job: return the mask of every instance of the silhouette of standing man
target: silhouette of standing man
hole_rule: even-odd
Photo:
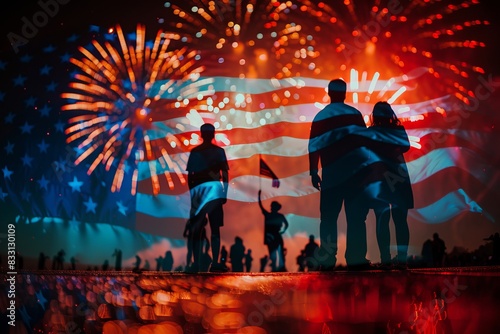
[[[346,97],[347,85],[342,79],[333,79],[328,86],[328,94],[331,101],[315,117],[311,125],[309,145],[309,157],[311,181],[313,186],[320,191],[320,247],[315,257],[320,264],[320,270],[325,271],[331,270],[336,266],[337,244],[337,220],[344,202],[347,224],[347,243],[345,255],[348,267],[361,269],[370,264],[366,259],[367,246],[366,241],[366,229],[365,220],[369,208],[360,209],[343,201],[349,196],[354,175],[364,162],[364,157],[356,155],[356,149],[359,145],[359,141],[351,133],[366,129],[366,125],[360,112],[355,108],[344,103]],[[321,163],[322,177],[319,176],[319,163]]]
[[[202,233],[204,226],[204,218],[208,216],[208,220],[210,224],[212,252],[213,262],[210,271],[224,271],[226,268],[219,263],[220,241],[220,227],[223,226],[223,204],[227,202],[228,179],[228,173],[229,167],[224,149],[212,143],[215,136],[215,127],[211,124],[206,123],[201,126],[200,130],[203,143],[192,149],[187,164],[188,182],[191,198],[190,225],[190,234],[193,239],[193,270],[198,272],[201,261],[202,251]]]

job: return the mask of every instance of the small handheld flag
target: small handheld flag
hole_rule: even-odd
[[[280,182],[277,176],[276,175],[270,168],[265,161],[261,158],[260,159],[260,174],[271,178],[273,179],[272,182],[272,187],[274,187],[279,188]]]

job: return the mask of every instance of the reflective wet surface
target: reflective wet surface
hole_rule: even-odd
[[[25,273],[16,277],[15,310],[15,332],[26,333],[288,333],[496,333],[500,328],[500,268],[483,267],[479,268],[452,268],[441,270],[376,271],[356,272],[339,271],[330,273],[200,274],[166,273],[149,272],[140,274],[128,272],[53,272]],[[9,283],[4,279],[5,288],[1,298],[0,305],[9,322],[14,312],[8,308],[12,300],[8,294]],[[7,324],[2,329],[2,334],[14,329]]]

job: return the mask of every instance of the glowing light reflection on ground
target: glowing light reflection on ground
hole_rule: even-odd
[[[143,273],[78,271],[25,273],[18,276],[17,310],[24,308],[31,320],[30,324],[38,333],[79,328],[87,333],[318,333],[381,333],[426,332],[440,330],[444,333],[490,333],[500,328],[497,318],[500,292],[500,267],[477,267],[473,268],[420,269],[403,271],[383,271],[316,273],[191,274],[148,272]]]

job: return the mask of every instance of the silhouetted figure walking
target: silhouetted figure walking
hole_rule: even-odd
[[[432,245],[433,263],[434,267],[440,267],[444,266],[445,257],[445,253],[446,249],[445,242],[440,238],[438,233],[434,233],[433,236]]]
[[[246,254],[245,255],[245,271],[247,272],[251,272],[252,265],[253,259],[252,255],[252,250],[250,249],[248,249]]]
[[[269,257],[271,261],[271,267],[273,272],[284,270],[285,265],[284,262],[284,253],[283,255],[284,242],[281,234],[285,232],[289,225],[288,222],[283,214],[278,211],[281,209],[281,204],[276,201],[272,201],[271,206],[271,211],[269,212],[263,207],[261,199],[261,192],[259,189],[258,196],[258,200],[259,206],[264,217],[264,244],[268,246]]]
[[[211,234],[210,238],[211,242],[213,262],[210,271],[223,271],[226,269],[219,263],[220,241],[220,227],[223,226],[223,204],[227,202],[228,180],[228,173],[229,167],[224,149],[212,143],[215,136],[215,128],[212,124],[204,123],[200,129],[201,135],[203,142],[199,145],[192,149],[187,163],[188,181],[191,199],[190,221],[193,244],[192,244],[194,261],[193,269],[197,270],[199,266],[203,250],[202,243],[202,231],[204,219],[207,215],[210,224]]]
[[[319,246],[317,242],[315,240],[315,236],[311,234],[309,237],[309,241],[306,245],[304,249],[305,261],[306,267],[308,271],[313,271],[318,269],[319,260],[318,256]]]
[[[243,261],[245,254],[245,248],[243,244],[243,241],[239,236],[235,237],[235,242],[230,248],[229,256],[231,264],[232,270],[232,272],[243,272]]]
[[[366,128],[362,114],[355,108],[344,103],[348,86],[342,79],[334,79],[328,85],[328,94],[331,102],[321,110],[315,117],[311,125],[309,145],[309,161],[312,186],[320,191],[320,249],[321,269],[327,271],[335,268],[338,242],[337,220],[343,204],[345,209],[347,224],[347,243],[345,256],[348,266],[361,268],[370,264],[366,259],[367,248],[365,220],[369,209],[361,205],[345,201],[351,194],[349,193],[356,173],[364,161],[360,160],[357,149],[360,145],[349,132],[362,130]],[[319,176],[320,162],[322,170],[321,177]]]
[[[119,249],[115,249],[114,253],[111,255],[115,257],[115,269],[116,271],[120,271],[122,268],[122,251]]]

